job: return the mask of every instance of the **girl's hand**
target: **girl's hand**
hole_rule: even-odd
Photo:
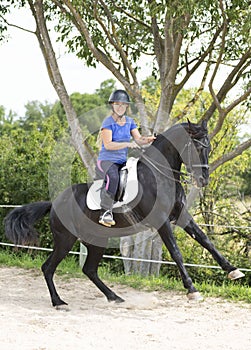
[[[153,142],[156,138],[155,136],[144,136],[140,138],[140,143],[143,145],[148,144]]]

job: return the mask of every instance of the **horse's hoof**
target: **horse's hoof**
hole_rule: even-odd
[[[115,303],[121,303],[125,302],[125,300],[119,297],[115,300]]]
[[[62,304],[60,305],[56,305],[55,308],[56,310],[61,311],[67,312],[71,310],[70,309],[68,305],[66,304]]]
[[[117,298],[108,299],[108,302],[121,303],[125,302],[125,300],[117,296],[115,297]]]
[[[246,275],[243,273],[238,269],[237,269],[232,271],[228,274],[228,278],[232,280],[238,279],[243,277]]]
[[[188,293],[187,296],[189,301],[202,301],[203,299],[202,295],[198,292],[191,292],[193,293]]]

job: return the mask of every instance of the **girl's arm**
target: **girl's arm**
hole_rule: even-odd
[[[142,136],[137,128],[131,130],[131,134],[136,143],[140,146],[148,144],[153,142],[156,138],[157,137],[151,136]]]

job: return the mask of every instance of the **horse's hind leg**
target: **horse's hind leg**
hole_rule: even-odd
[[[42,266],[42,270],[48,287],[51,298],[52,304],[54,307],[59,308],[63,305],[67,305],[67,303],[62,300],[59,296],[56,290],[53,280],[53,276],[56,269],[59,264],[65,257],[71,249],[77,238],[68,232],[62,232],[58,233],[54,231],[54,249],[52,253],[51,253],[49,257]]]
[[[87,276],[98,288],[107,298],[108,301],[115,301],[116,303],[120,303],[124,301],[123,299],[118,296],[102,282],[98,276],[98,266],[100,261],[101,261],[105,248],[100,247],[87,244],[89,245],[86,245],[88,253],[87,256],[85,263],[83,267],[83,273],[87,275]]]

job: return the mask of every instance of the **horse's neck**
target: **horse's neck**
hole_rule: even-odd
[[[179,171],[183,162],[182,158],[182,154],[184,153],[188,140],[188,134],[184,127],[178,124],[173,127],[167,131],[162,135],[162,140],[159,145],[160,152],[163,154],[172,167],[174,169]]]
[[[153,145],[149,147],[146,154],[150,158],[158,164],[159,164],[163,167],[170,168],[177,171],[180,171],[181,166],[182,162],[179,152],[174,145],[174,142],[173,142],[166,138],[161,139],[156,145]]]
[[[180,171],[182,162],[181,158],[178,151],[177,150],[171,143],[167,143],[169,144],[164,147],[163,148],[161,153],[162,153],[166,160],[169,165],[173,170]]]

